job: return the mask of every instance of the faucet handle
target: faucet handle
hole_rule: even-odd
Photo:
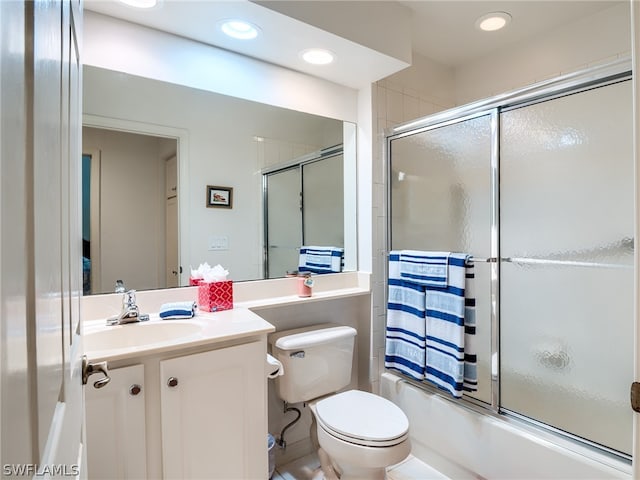
[[[114,292],[117,293],[124,293],[126,292],[126,288],[124,284],[123,280],[117,279],[119,280],[116,280],[115,288]]]

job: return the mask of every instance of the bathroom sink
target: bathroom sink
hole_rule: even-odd
[[[200,337],[203,328],[200,323],[187,321],[158,321],[153,321],[113,326],[103,326],[86,330],[83,337],[84,347],[85,352],[108,351],[127,349],[142,349],[160,344],[170,344]]]

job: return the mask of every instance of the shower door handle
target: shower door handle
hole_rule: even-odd
[[[636,412],[640,413],[640,382],[632,382],[630,390],[630,394],[631,408]]]

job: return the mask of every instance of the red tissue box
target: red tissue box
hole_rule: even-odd
[[[199,309],[208,312],[212,312],[231,309],[233,308],[233,283],[230,279],[226,281],[212,282],[207,282],[201,281],[198,285],[198,305]]]
[[[190,276],[189,279],[189,286],[195,286],[199,285],[202,281],[202,279],[200,278],[194,278]]]

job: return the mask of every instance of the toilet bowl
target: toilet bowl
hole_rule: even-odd
[[[411,448],[408,433],[408,420],[405,414],[393,403],[379,396],[364,391],[348,390],[311,403],[310,407],[317,424],[316,430],[319,446],[324,450],[340,473],[340,480],[359,479],[384,479],[386,475],[386,467],[400,462],[408,456]]]
[[[340,480],[361,479],[384,479],[387,467],[403,461],[410,454],[409,426],[408,419],[402,410],[390,401],[371,393],[357,390],[341,391],[350,384],[356,331],[351,327],[332,324],[324,324],[270,334],[269,339],[273,355],[284,365],[284,375],[275,379],[279,397],[287,403],[306,402],[310,407],[314,420],[311,433],[312,440],[317,439],[321,464],[327,480],[337,479],[334,470],[338,470]]]

